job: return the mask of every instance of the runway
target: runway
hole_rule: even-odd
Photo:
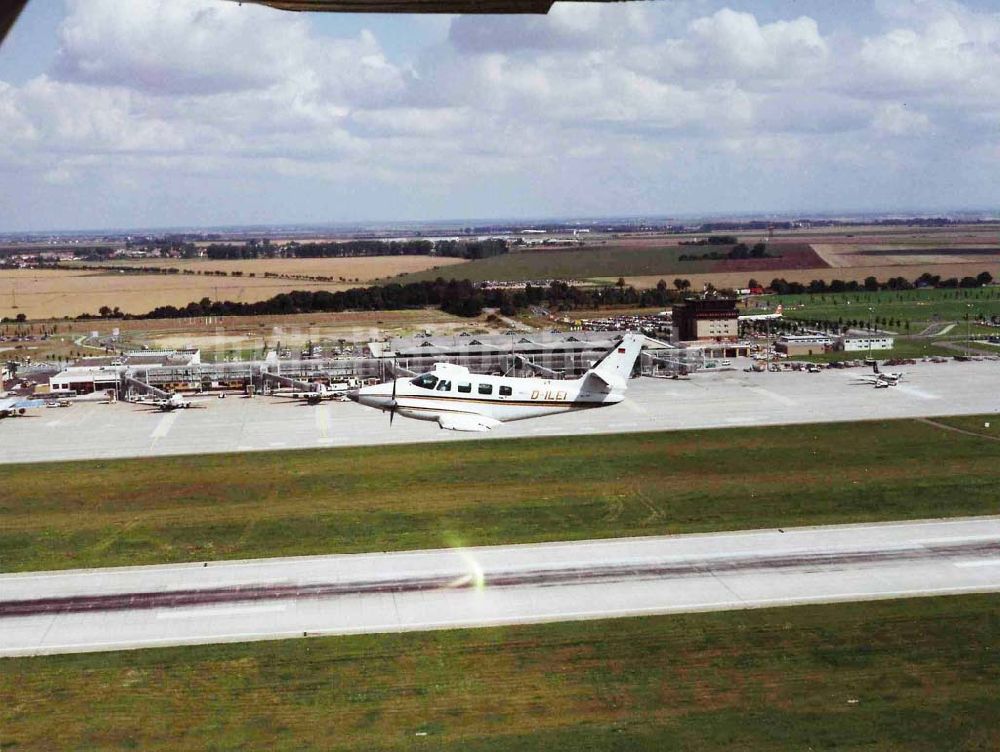
[[[0,463],[96,459],[404,443],[629,432],[955,415],[1000,413],[1000,361],[924,363],[903,367],[907,379],[897,387],[879,390],[855,383],[864,369],[828,370],[821,372],[746,373],[742,371],[704,371],[679,381],[639,378],[630,381],[626,399],[621,405],[504,424],[484,435],[443,431],[434,423],[397,418],[390,429],[386,414],[354,403],[329,402],[316,406],[293,404],[266,397],[206,399],[199,408],[164,414],[123,402],[114,405],[79,403],[70,408],[35,410],[33,416],[0,421]]]
[[[974,518],[475,548],[312,557],[0,575],[0,656],[102,651],[173,645],[246,641],[340,634],[393,632],[732,609],[976,592],[1000,592],[1000,516]]]

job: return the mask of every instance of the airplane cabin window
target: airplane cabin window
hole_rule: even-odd
[[[499,386],[499,392],[500,396],[512,396],[512,388],[508,386]]]
[[[438,383],[436,389],[438,391],[451,391],[451,381],[449,380],[441,379]]]
[[[478,384],[478,393],[484,395],[488,395],[492,394],[493,389],[491,384]]]
[[[435,385],[438,381],[438,378],[432,374],[424,374],[411,380],[411,383],[419,387],[427,389],[434,389]]]
[[[459,383],[457,386],[457,391],[461,393],[471,393],[471,383]]]

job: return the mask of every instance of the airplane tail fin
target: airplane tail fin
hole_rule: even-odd
[[[593,378],[603,382],[607,391],[624,391],[637,359],[640,353],[644,339],[642,335],[630,332],[626,334],[620,343],[607,354],[592,368],[585,374],[585,378]]]
[[[782,317],[783,309],[783,305],[779,303],[775,310],[775,314],[780,317],[781,315]]]

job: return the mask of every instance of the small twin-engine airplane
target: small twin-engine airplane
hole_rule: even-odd
[[[171,412],[181,409],[189,409],[195,407],[204,407],[201,405],[194,405],[192,398],[186,398],[177,393],[173,393],[166,397],[151,399],[146,399],[138,400],[136,404],[148,406],[152,408],[151,412]],[[204,400],[209,398],[208,397],[199,397],[193,399]]]
[[[272,396],[301,401],[308,405],[316,405],[327,400],[346,400],[348,394],[351,389],[357,388],[359,382],[355,379],[351,379],[347,382],[335,382],[328,385],[317,382],[310,390],[296,389],[280,389],[272,392]]]
[[[27,409],[43,406],[44,400],[15,397],[2,397],[0,400],[0,419],[10,417],[16,417],[23,416]]]
[[[899,382],[903,380],[904,374],[900,372],[880,372],[877,362],[873,363],[873,376],[860,376],[858,383],[871,385],[875,388],[887,388],[891,386],[896,386]]]
[[[504,422],[563,412],[600,407],[621,402],[644,339],[640,334],[628,333],[621,342],[580,378],[572,380],[509,377],[473,374],[466,367],[444,363],[437,363],[433,370],[412,378],[396,378],[389,382],[351,391],[347,395],[358,403],[390,412],[390,424],[395,413],[411,418],[437,422],[442,429],[461,431],[487,431]]]

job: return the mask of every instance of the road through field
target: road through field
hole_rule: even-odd
[[[339,634],[392,632],[778,606],[976,592],[1000,592],[1000,517],[973,518],[490,547],[258,560],[7,575],[0,577],[0,656],[116,650],[169,645],[248,641]]]

